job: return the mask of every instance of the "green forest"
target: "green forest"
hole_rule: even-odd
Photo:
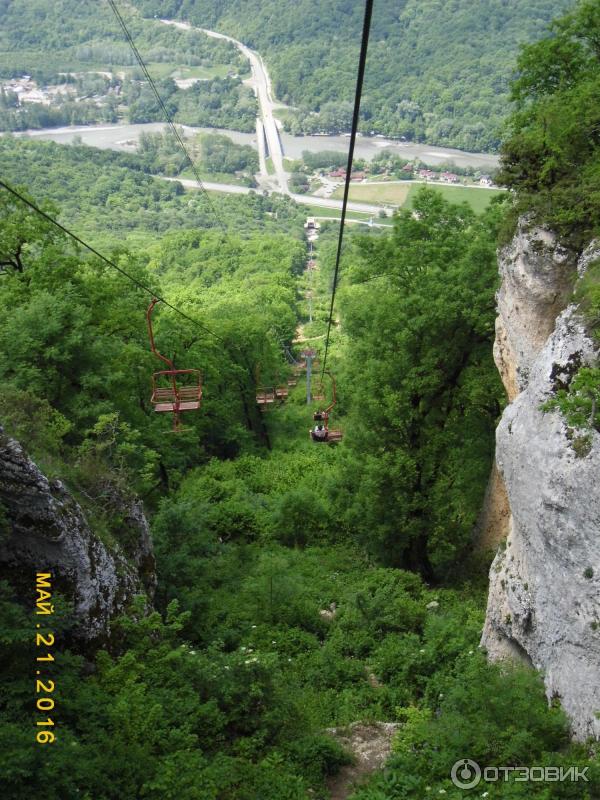
[[[496,150],[500,144],[504,119],[509,107],[509,84],[519,45],[542,37],[553,17],[570,6],[569,0],[483,0],[475,4],[468,0],[387,0],[378,3],[374,17],[361,111],[363,133],[379,133],[393,137],[474,151]],[[135,0],[135,6],[148,16],[158,15],[179,18],[238,37],[265,57],[273,77],[277,98],[295,108],[285,116],[291,133],[339,132],[349,131],[362,17],[362,4],[346,0],[325,3],[306,0],[291,5],[280,0],[240,0],[225,4],[216,0]]]
[[[9,87],[0,91],[0,130],[21,130],[77,124],[114,123],[123,120],[134,123],[164,121],[163,113],[120,28],[108,5],[66,0],[53,4],[51,14],[45,0],[0,3],[0,78],[5,79],[29,75],[41,85],[58,84],[66,91],[52,96],[49,103],[19,103],[18,95]],[[125,17],[171,116],[179,123],[194,126],[224,127],[245,131],[255,131],[256,102],[252,92],[241,83],[249,67],[233,45],[198,33],[143,20],[140,15],[123,8]],[[178,86],[172,75],[202,78],[189,86]]]
[[[240,83],[248,64],[230,43],[155,23],[154,17],[177,18],[236,36],[262,54],[270,68],[277,98],[292,107],[281,115],[292,134],[339,133],[350,129],[362,6],[345,0],[324,4],[305,1],[283,8],[280,0],[238,0],[224,4],[210,0],[136,0],[131,5],[149,19],[145,21],[129,7],[122,8],[138,44],[175,120],[182,124],[254,131],[255,103],[252,93]],[[436,0],[389,0],[379,3],[374,20],[361,113],[361,132],[475,151],[497,151],[510,98],[509,84],[520,44],[540,38],[557,12],[568,7],[570,0],[543,0],[527,1],[486,0],[473,6],[471,0],[443,3]],[[118,77],[102,78],[101,101],[76,102],[61,96],[49,106],[29,103],[17,109],[12,93],[0,94],[0,130],[18,130],[73,124],[160,121],[160,111],[106,3],[96,7],[80,0],[60,0],[49,15],[46,0],[0,3],[0,78],[29,74],[41,83],[63,82],[58,74],[68,71],[78,76],[96,70],[112,72]],[[187,88],[178,88],[169,76],[178,64],[207,70],[205,79]]]
[[[503,126],[501,181],[510,188],[480,215],[426,187],[383,228],[347,226],[327,366],[335,378],[337,399],[330,424],[344,433],[337,445],[310,441],[313,414],[332,398],[333,382],[321,373],[339,235],[338,222],[323,221],[316,242],[306,241],[306,210],[283,195],[190,192],[172,178],[185,174],[186,162],[170,133],[144,135],[135,154],[0,136],[0,179],[110,259],[118,271],[0,186],[0,444],[14,436],[49,479],[63,482],[105,547],[127,554],[132,546],[124,509],[139,498],[150,523],[158,576],[156,597],[137,596],[112,624],[110,638],[80,645],[72,597],[55,594],[55,742],[35,744],[32,607],[12,566],[0,563],[0,767],[3,800],[314,800],[330,800],[332,780],[354,760],[330,729],[389,722],[396,726],[388,762],[342,800],[498,799],[589,800],[600,797],[600,755],[597,742],[574,743],[559,698],[547,699],[542,675],[522,664],[490,663],[480,645],[492,553],[473,546],[494,455],[494,432],[507,399],[492,356],[498,280],[497,248],[513,233],[519,214],[551,227],[580,251],[600,232],[598,112],[600,13],[596,2],[582,2],[541,40],[516,54],[518,42],[538,37],[564,3],[528,2],[443,3],[406,1],[377,9],[362,129],[475,149],[495,149]],[[277,95],[300,108],[294,124],[305,131],[313,116],[351,100],[361,4],[297,4],[282,15],[278,2],[137,1],[144,15],[177,16],[243,36],[272,62]],[[49,4],[0,1],[2,53],[53,50],[50,72],[68,55],[75,67],[85,61],[73,41],[120,47],[118,34],[84,3],[62,2],[46,26],[37,17]],[[170,414],[155,414],[150,401],[151,374],[161,368],[148,343],[145,314],[153,294],[168,299],[155,307],[155,340],[178,367],[202,370],[202,408],[184,414],[184,431],[172,433]],[[450,780],[451,766],[466,757],[491,767],[532,765],[588,768],[587,783],[503,781],[460,790]],[[257,168],[255,151],[215,134],[189,143],[202,175],[234,174],[246,184]],[[593,398],[600,371],[583,369],[553,403],[575,424],[600,425]],[[229,46],[161,29],[155,48],[190,47],[184,53],[209,63],[236,64]],[[596,263],[574,289],[597,336],[600,329],[600,274]],[[316,350],[314,388],[326,398],[307,405],[301,350],[308,345]],[[260,387],[288,385],[289,397],[262,412],[255,401]],[[0,550],[12,529],[0,484]],[[203,113],[208,81],[193,96],[185,116]],[[229,92],[244,92],[238,78],[218,78]],[[60,12],[77,6],[78,20],[59,25]],[[132,14],[141,37],[155,29]],[[145,88],[138,86],[137,110],[144,116]]]

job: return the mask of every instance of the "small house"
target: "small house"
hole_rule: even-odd
[[[440,181],[450,184],[455,184],[459,182],[459,178],[456,174],[448,172],[443,172],[440,177]]]

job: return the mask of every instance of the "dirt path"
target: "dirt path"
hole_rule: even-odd
[[[362,723],[355,723],[346,728],[330,729],[326,731],[336,738],[342,746],[353,754],[355,758],[355,764],[343,767],[338,774],[328,782],[328,787],[331,793],[331,800],[347,800],[358,786],[372,773],[382,768],[391,752],[391,744],[393,735],[400,726],[396,723],[375,722],[370,724]]]

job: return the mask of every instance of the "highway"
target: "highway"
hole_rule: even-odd
[[[249,62],[251,69],[251,83],[259,104],[261,122],[267,144],[268,154],[271,158],[275,172],[274,176],[262,175],[263,179],[267,182],[274,179],[275,183],[274,189],[284,194],[290,194],[288,184],[288,177],[283,164],[283,151],[276,121],[274,115],[274,104],[271,92],[271,85],[267,70],[260,55],[232,37],[210,30],[192,26],[188,23],[162,19],[161,22],[180,28],[198,30],[211,37],[229,41],[235,45]],[[266,170],[266,166],[263,162],[262,169]],[[257,125],[257,134],[261,127]]]
[[[267,69],[260,55],[232,37],[206,29],[192,26],[188,23],[171,20],[161,19],[162,23],[188,30],[192,29],[200,31],[211,37],[222,39],[233,43],[249,61],[251,68],[251,82],[259,104],[260,118],[257,122],[257,131],[259,155],[262,147],[259,137],[263,131],[275,172],[273,176],[266,174],[266,165],[264,157],[260,159],[261,163],[261,185],[269,191],[284,194],[300,204],[331,209],[341,210],[342,202],[338,200],[295,194],[290,191],[288,183],[288,176],[284,168],[283,161],[284,154],[274,113],[275,104],[272,97],[271,84]],[[251,190],[245,187],[211,183],[203,181],[201,185],[192,180],[178,179],[187,188],[203,188],[210,190],[242,194],[246,194]],[[375,215],[381,210],[380,206],[369,204],[349,202],[347,206],[349,210]]]
[[[200,183],[196,180],[162,176],[153,176],[169,181],[176,181],[182,184],[185,188],[212,191],[237,194],[247,194],[260,191],[260,189],[254,189],[244,186],[203,181]],[[343,201],[316,197],[309,195],[294,194],[288,191],[287,195],[296,202],[303,205],[341,210]],[[381,206],[354,202],[348,202],[348,210],[376,215],[381,211]]]

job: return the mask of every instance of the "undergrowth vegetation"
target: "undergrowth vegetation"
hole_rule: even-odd
[[[492,356],[497,235],[505,222],[505,204],[496,201],[480,216],[423,188],[410,210],[396,214],[391,232],[348,233],[328,364],[337,379],[338,401],[330,424],[344,432],[339,446],[311,443],[312,412],[332,398],[332,381],[321,373],[338,227],[324,222],[314,256],[319,268],[309,275],[301,212],[291,201],[256,195],[209,202],[146,174],[158,157],[171,170],[168,141],[150,140],[146,157],[1,139],[0,165],[8,181],[19,175],[33,201],[99,242],[119,267],[149,288],[149,293],[78,246],[3,190],[0,199],[0,421],[51,478],[59,477],[82,507],[96,536],[112,551],[131,548],[122,510],[141,497],[152,527],[159,586],[153,603],[136,596],[102,647],[82,648],[74,634],[73,597],[56,597],[57,742],[36,751],[32,726],[32,616],[18,586],[0,580],[0,714],[0,767],[6,800],[32,795],[58,800],[328,800],[328,780],[353,759],[327,731],[357,722],[398,722],[388,766],[355,791],[354,800],[420,800],[428,796],[592,800],[600,791],[597,744],[571,744],[567,720],[556,699],[548,703],[541,676],[526,667],[489,663],[480,644],[490,554],[473,555],[472,536],[492,463],[494,430],[504,399]],[[556,37],[523,55],[520,92],[529,92],[529,120],[516,116],[504,163],[518,207],[531,202],[542,220],[566,224],[575,186],[559,173],[540,132],[546,110],[557,110],[547,70],[534,81],[534,54],[575,57],[575,74],[560,60],[558,83],[570,114],[582,111],[569,76],[582,76],[591,93],[593,7],[583,2],[579,14],[558,25]],[[149,350],[143,315],[152,293],[161,294],[200,326],[159,305],[155,317],[156,345],[179,366],[203,370],[202,411],[188,414],[181,435],[167,433],[171,421],[152,411],[148,379],[159,364]],[[468,757],[487,767],[586,766],[589,782],[522,783],[514,779],[461,790],[450,781],[453,764]],[[597,426],[597,368],[583,368],[554,402],[576,427]],[[304,373],[285,401],[261,414],[255,401],[258,386],[287,386],[294,360],[307,345],[317,350],[313,389],[321,389],[326,399],[307,406]],[[596,262],[577,286],[577,294],[592,329],[599,315]],[[574,225],[582,236],[594,231],[595,217],[578,211]],[[0,544],[11,536],[10,511],[0,503]],[[525,156],[532,141],[538,175],[535,186]],[[308,321],[307,291],[313,292],[313,322]],[[215,159],[223,143],[208,141]],[[584,177],[593,191],[593,168]]]

